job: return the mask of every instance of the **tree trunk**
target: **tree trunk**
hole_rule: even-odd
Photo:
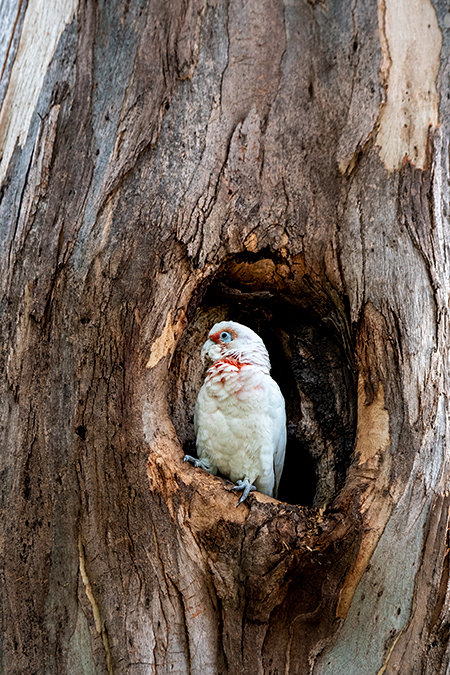
[[[0,167],[1,367],[1,574],[2,602],[1,673],[92,675],[132,673],[374,675],[444,675],[449,669],[449,393],[448,302],[450,289],[449,168],[449,12],[438,0],[324,0],[114,0],[96,3],[82,0],[1,1]],[[239,509],[230,482],[181,462],[194,443],[193,405],[204,374],[199,351],[213,322],[228,317],[255,328],[268,346],[273,374],[287,398],[288,445],[279,501],[254,492]]]

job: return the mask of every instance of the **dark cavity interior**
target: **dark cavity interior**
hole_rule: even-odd
[[[292,504],[319,507],[329,504],[343,485],[354,447],[356,428],[356,374],[349,355],[348,337],[342,335],[332,308],[324,314],[322,301],[315,304],[321,308],[319,313],[310,298],[302,301],[286,292],[261,289],[261,283],[241,282],[239,278],[231,278],[228,270],[211,284],[197,307],[191,309],[192,317],[175,353],[172,366],[173,385],[171,389],[175,394],[171,407],[172,419],[185,452],[195,454],[193,415],[196,397],[205,375],[200,358],[200,351],[211,327],[220,320],[233,320],[251,327],[264,340],[272,365],[271,374],[280,387],[286,402],[287,422],[287,442],[285,463],[278,496],[279,500]]]

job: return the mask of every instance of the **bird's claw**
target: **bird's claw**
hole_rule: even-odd
[[[183,459],[183,463],[187,461],[191,463],[196,468],[200,467],[206,471],[210,471],[209,467],[205,465],[205,464],[202,459],[195,458],[191,456],[186,454]]]
[[[246,479],[243,480],[238,480],[232,490],[242,491],[243,493],[238,502],[237,507],[246,500],[251,491],[255,491],[257,488]]]

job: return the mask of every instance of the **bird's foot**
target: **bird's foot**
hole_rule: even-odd
[[[192,464],[195,468],[200,467],[205,470],[211,473],[211,467],[208,461],[203,459],[195,458],[191,456],[186,454],[183,459],[183,463],[187,461]]]
[[[243,493],[238,502],[237,506],[239,506],[242,502],[246,500],[250,492],[256,490],[256,487],[249,482],[247,478],[243,480],[238,480],[232,490],[242,491]]]

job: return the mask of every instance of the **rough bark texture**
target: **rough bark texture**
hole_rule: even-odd
[[[134,673],[372,675],[444,675],[449,669],[449,389],[448,302],[450,289],[449,168],[449,15],[446,3],[435,0],[207,0],[1,1],[0,171],[1,369],[1,672],[89,675]],[[183,451],[193,445],[192,409],[203,374],[199,353],[211,323],[223,317],[241,321],[258,330],[269,348],[274,375],[286,397],[289,423],[286,468],[278,501],[254,492],[240,508],[228,482],[182,463]]]

